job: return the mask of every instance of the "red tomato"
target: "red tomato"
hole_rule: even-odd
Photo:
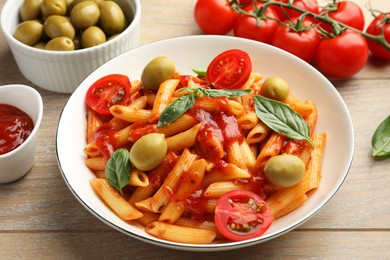
[[[203,32],[207,34],[215,34],[222,35],[228,33],[233,27],[233,25],[238,15],[230,6],[227,0],[197,0],[194,10],[194,17],[196,22]]]
[[[336,2],[337,7],[337,11],[332,11],[328,13],[329,17],[337,21],[361,31],[362,30],[363,30],[365,24],[365,20],[363,12],[359,5],[351,1],[338,1],[340,2]],[[328,24],[322,23],[321,27],[329,32],[331,32],[331,26]]]
[[[222,235],[227,238],[234,241],[239,241],[258,237],[267,231],[273,221],[272,215],[266,203],[256,194],[252,192],[244,190],[236,190],[225,193],[218,199],[215,214],[215,225]]]
[[[293,6],[297,7],[315,14],[319,14],[320,13],[320,9],[317,0],[296,0],[294,1],[293,2]],[[288,17],[293,17],[301,15],[302,13],[298,11],[293,10],[289,8],[280,7],[275,5],[274,9],[279,17],[279,18],[284,19],[286,19],[286,13]],[[276,2],[288,3],[290,1],[288,0],[276,0]],[[284,8],[284,13],[283,11]]]
[[[380,35],[382,31],[382,27],[383,29],[384,36],[386,40],[386,41],[390,43],[390,13],[386,13],[386,18],[383,14],[378,17],[374,18],[369,25],[366,30],[367,33],[373,35]],[[389,51],[379,44],[373,41],[366,38],[368,45],[369,49],[373,55],[379,58],[387,60],[390,60],[390,51]]]
[[[316,29],[314,27],[310,27],[313,23],[307,19],[303,21],[302,27],[307,29],[300,31],[296,31],[291,28],[284,26],[280,25],[276,31],[273,38],[272,45],[287,51],[304,60],[310,64],[313,60],[318,46],[321,41],[320,36]],[[290,19],[295,24],[298,18],[295,17]],[[288,20],[284,22],[288,25]]]
[[[116,74],[112,74],[101,78],[91,85],[87,92],[86,97],[86,102],[87,106],[96,112],[102,115],[111,115],[109,108],[115,104],[126,105],[129,103],[130,99],[131,84],[128,77],[124,75]]]
[[[350,30],[348,30],[336,37],[327,39],[323,39],[318,47],[315,59],[316,64],[319,70],[327,76],[338,78],[346,78],[351,77],[358,72],[364,67],[368,57],[368,46],[365,39],[360,34]]]
[[[229,89],[236,89],[241,87],[248,80],[251,73],[252,67],[252,63],[250,58],[248,54],[242,50],[236,49],[231,49],[221,53],[212,60],[207,69],[206,76],[208,81],[213,84],[215,88],[222,89],[228,88]]]
[[[273,36],[275,31],[278,26],[277,22],[271,19],[261,20],[259,26],[256,18],[246,15],[241,15],[237,20],[233,28],[233,32],[235,36],[254,40],[266,43],[271,43]],[[278,19],[278,16],[274,10],[268,7],[265,12],[265,16],[276,19]],[[253,12],[254,6],[250,5],[243,9],[248,12]]]

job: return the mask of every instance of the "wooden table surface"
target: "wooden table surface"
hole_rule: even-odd
[[[286,257],[301,258],[318,258],[379,259],[390,258],[390,158],[386,160],[374,160],[371,156],[371,137],[379,123],[390,114],[390,64],[370,58],[365,68],[352,79],[332,81],[346,102],[352,117],[356,137],[354,159],[348,176],[340,189],[327,205],[311,219],[296,229],[280,237],[258,245],[238,250],[214,253],[181,252],[148,244],[129,237],[113,229],[100,221],[84,208],[74,197],[64,182],[57,165],[55,149],[55,132],[60,113],[70,95],[53,93],[42,89],[26,80],[19,71],[1,31],[0,34],[0,85],[16,83],[31,85],[41,93],[44,103],[44,113],[40,131],[34,166],[25,178],[13,183],[0,185],[0,259],[175,259],[192,259],[199,256],[205,259],[233,259],[282,258]],[[201,33],[193,18],[193,11],[195,0],[174,1],[142,0],[141,45],[166,38]],[[390,11],[390,2],[386,0],[373,1],[374,7]],[[358,3],[364,8],[368,0],[359,0]],[[6,0],[0,0],[1,8]]]

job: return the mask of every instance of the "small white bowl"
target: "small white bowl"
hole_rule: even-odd
[[[34,128],[29,137],[19,146],[10,152],[0,155],[0,183],[8,183],[17,180],[26,175],[33,165],[35,153],[37,135],[41,123],[43,111],[43,104],[41,96],[34,88],[25,85],[15,84],[7,85],[0,86],[0,104],[5,104],[14,106],[20,109],[29,115],[33,121],[34,125]]]
[[[77,199],[93,214],[112,227],[134,238],[157,245],[181,250],[210,252],[241,248],[260,243],[277,237],[295,228],[309,219],[323,207],[333,196],[342,184],[347,175],[352,161],[354,148],[354,132],[351,118],[347,108],[340,95],[332,84],[320,73],[308,64],[291,54],[269,45],[254,41],[234,37],[210,36],[191,36],[169,39],[145,45],[124,53],[103,65],[84,80],[71,96],[65,106],[59,120],[56,140],[57,158],[64,180]],[[142,70],[150,60],[158,56],[166,56],[172,59],[178,72],[185,74],[195,75],[190,68],[206,65],[217,55],[223,51],[237,48],[248,52],[252,60],[253,70],[262,74],[265,78],[271,75],[277,75],[288,81],[292,91],[299,100],[311,99],[317,105],[318,117],[315,133],[327,132],[326,148],[323,155],[321,184],[319,188],[310,194],[304,204],[293,212],[275,221],[264,235],[259,237],[239,242],[216,242],[204,245],[179,243],[167,241],[148,235],[142,226],[122,220],[108,208],[94,191],[89,182],[95,176],[87,167],[85,163],[86,155],[82,152],[85,146],[86,116],[85,95],[91,84],[101,77],[114,73],[129,75],[130,80],[137,80],[141,78]]]
[[[14,30],[20,22],[19,14],[19,10],[24,0],[8,0],[4,5],[1,12],[1,26],[14,57],[18,67],[23,75],[30,81],[38,86],[51,91],[62,93],[70,93],[93,71],[102,64],[114,57],[132,48],[136,47],[139,43],[139,31],[141,12],[141,4],[139,0],[115,0],[121,7],[128,19],[132,19],[131,23],[120,35],[105,43],[94,47],[72,51],[48,51],[31,47],[20,42],[13,37]]]

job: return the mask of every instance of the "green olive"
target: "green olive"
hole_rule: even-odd
[[[130,154],[129,155],[131,163],[138,169],[142,171],[147,171],[153,169],[159,165],[164,159],[166,155],[167,151],[167,143],[163,134],[156,133],[152,133],[143,136],[134,143],[130,150]]]
[[[280,101],[282,101],[286,100],[289,94],[290,90],[289,84],[283,79],[277,76],[270,76],[263,82],[261,90],[261,95],[265,96],[265,97]]]
[[[24,0],[20,10],[20,15],[23,21],[32,20],[39,18],[41,14],[41,8],[43,0]]]
[[[279,187],[284,187],[282,188],[290,187],[300,182],[304,176],[305,170],[305,165],[303,161],[298,157],[293,155],[284,154],[275,156],[268,160],[265,166],[264,170],[266,178],[273,184]]]
[[[75,30],[69,18],[64,16],[56,15],[50,15],[46,20],[44,24],[44,31],[47,36],[51,38],[55,38],[61,36],[65,36],[71,39],[73,39],[75,35]]]
[[[106,36],[102,30],[99,27],[95,26],[91,26],[84,31],[81,36],[81,44],[82,48],[87,48],[95,46],[103,43],[106,42]]]
[[[119,33],[121,33],[125,28],[127,24],[126,18],[122,10],[118,4],[112,1],[104,1],[99,5],[100,11],[100,18],[99,22],[100,26],[107,35],[113,35]]]
[[[75,5],[71,12],[70,17],[72,23],[76,28],[80,29],[84,29],[94,25],[97,23],[100,15],[100,11],[98,5],[93,1],[83,1]]]
[[[74,6],[81,2],[86,1],[92,1],[94,2],[99,6],[101,2],[106,1],[104,0],[71,0],[73,1],[69,0],[67,1],[71,1],[70,6],[69,4],[69,9],[72,10]]]
[[[174,63],[170,58],[163,56],[159,56],[150,61],[145,67],[143,71],[141,76],[141,80],[145,89],[156,91],[158,90],[161,83],[169,79],[173,78],[175,71],[175,67]]]
[[[39,42],[33,45],[34,48],[41,49],[45,49],[45,47],[46,43],[42,41]]]
[[[21,42],[27,45],[33,46],[31,45],[33,45],[39,41],[43,33],[43,26],[39,21],[35,20],[31,20],[20,23],[19,25],[18,25],[14,33],[14,37]]]
[[[45,47],[46,50],[59,51],[69,51],[74,50],[74,45],[73,40],[65,36],[61,36],[53,39],[48,42]]]
[[[65,15],[67,10],[66,4],[65,0],[43,0],[41,8],[41,11],[44,17],[48,17],[51,15]]]

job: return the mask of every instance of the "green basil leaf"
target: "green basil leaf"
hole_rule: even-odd
[[[186,94],[177,99],[169,105],[164,109],[157,124],[157,127],[161,127],[166,125],[174,121],[182,115],[190,108],[192,107],[195,102],[195,96],[192,94]]]
[[[207,68],[209,67],[206,65],[202,65],[204,66],[200,66],[193,68],[192,69],[193,72],[200,76],[206,76]]]
[[[374,134],[371,141],[372,147],[372,155],[375,157],[385,157],[390,155],[390,116],[388,116],[378,127],[374,133]]]
[[[315,146],[310,138],[310,130],[308,125],[304,119],[290,107],[283,103],[278,101],[266,98],[262,96],[256,95],[254,98],[254,100],[256,115],[269,127],[273,130],[280,133],[284,134],[288,137],[293,139],[302,140],[306,140],[311,146]]]
[[[237,97],[244,96],[250,93],[252,91],[249,89],[207,89],[203,89],[199,88],[198,91],[199,91],[204,95],[210,97],[223,97],[225,96],[229,98],[233,98]]]
[[[110,185],[117,189],[123,195],[122,188],[127,185],[130,179],[130,174],[132,166],[129,157],[129,150],[122,148],[113,152],[109,160],[107,161],[105,170],[106,178]]]

